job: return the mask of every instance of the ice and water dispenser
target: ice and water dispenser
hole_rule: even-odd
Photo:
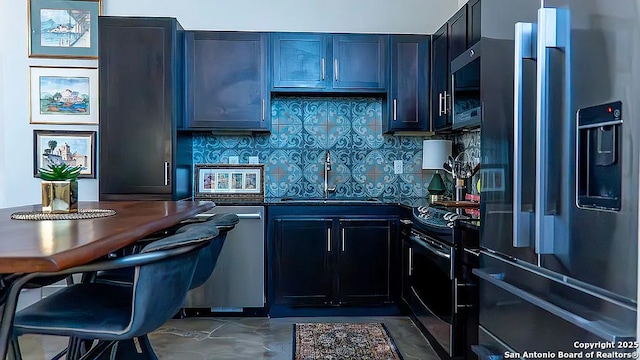
[[[615,211],[619,211],[621,206],[622,146],[622,104],[620,101],[581,109],[577,113],[577,178],[577,207],[588,208]]]

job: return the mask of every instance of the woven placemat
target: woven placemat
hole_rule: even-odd
[[[116,215],[116,211],[107,209],[79,209],[77,213],[45,213],[41,211],[22,212],[18,212],[11,214],[11,219],[22,220],[68,220],[89,219],[105,217]]]

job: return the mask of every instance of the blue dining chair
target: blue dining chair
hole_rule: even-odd
[[[219,232],[215,226],[193,226],[179,229],[173,234],[145,245],[139,253],[78,267],[53,274],[38,274],[34,277],[130,268],[134,270],[131,284],[103,282],[85,282],[69,286],[18,312],[15,317],[13,327],[15,340],[12,344],[12,351],[17,358],[21,358],[17,337],[24,334],[57,335],[80,340],[97,340],[88,352],[82,355],[82,359],[97,359],[106,354],[108,358],[123,359],[157,359],[146,335],[159,327],[176,314],[182,305],[192,282],[200,254],[218,237]],[[75,359],[79,357],[78,348],[69,347],[66,359]]]
[[[228,232],[232,230],[239,221],[238,215],[230,213],[218,213],[206,218],[203,220],[197,219],[186,221],[172,229],[167,230],[168,233],[178,233],[199,227],[212,227],[217,229],[219,233],[217,238],[208,245],[207,249],[201,252],[198,257],[197,265],[191,285],[190,290],[200,286],[206,282],[211,275],[226,239]],[[133,276],[130,269],[116,269],[118,270],[101,271],[96,273],[93,277],[91,281],[98,282],[109,282],[125,284],[131,284]],[[147,238],[141,241],[149,241]]]

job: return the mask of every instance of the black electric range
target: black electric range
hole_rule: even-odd
[[[471,218],[465,214],[460,214],[446,208],[431,206],[413,207],[413,219],[409,229],[404,230],[407,235],[403,249],[407,249],[406,257],[408,261],[408,277],[403,284],[403,297],[421,328],[440,357],[450,359],[468,359],[471,353],[470,346],[477,343],[477,286],[471,275],[471,269],[478,266],[478,259],[473,252],[467,252],[468,245],[474,243],[477,248],[477,236],[468,232],[466,227],[457,226]]]

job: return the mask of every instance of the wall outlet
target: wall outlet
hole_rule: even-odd
[[[249,156],[248,159],[248,163],[251,164],[259,164],[259,157],[257,156]]]
[[[239,164],[239,156],[229,156],[229,164]]]
[[[394,160],[394,173],[397,174],[403,174],[403,161],[401,160]]]

